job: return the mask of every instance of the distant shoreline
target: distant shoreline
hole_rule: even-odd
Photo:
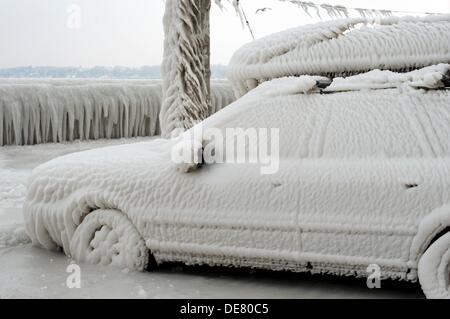
[[[118,79],[137,79],[135,80],[161,79],[161,75],[160,66],[144,66],[135,68],[131,67],[116,66],[112,67],[96,66],[91,68],[77,67],[60,67],[42,66],[38,67],[28,66],[21,66],[23,67],[4,68],[0,70],[0,78],[13,78],[18,79],[22,78],[29,79],[35,78],[36,79]],[[211,68],[211,77],[215,79],[222,79],[226,78],[226,66],[222,65],[213,65]]]

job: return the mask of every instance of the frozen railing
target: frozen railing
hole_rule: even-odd
[[[24,79],[0,79],[0,145],[18,145],[68,141],[79,139],[115,138],[158,135],[160,132],[159,119],[162,91],[161,82],[157,80],[44,80]],[[230,85],[225,81],[213,81],[211,85],[211,98],[213,113],[234,101],[234,96]]]

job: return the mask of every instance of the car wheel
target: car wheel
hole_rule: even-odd
[[[111,265],[130,270],[142,271],[146,269],[149,258],[149,253],[144,240],[138,232],[136,228],[124,214],[117,210],[103,209],[99,209],[86,216],[82,222],[77,228],[72,238],[70,247],[71,253],[71,257],[78,262],[84,262],[94,264]]]
[[[419,280],[423,290],[427,298],[436,299],[450,299],[450,232],[444,235],[437,240],[428,248],[420,259],[418,268]]]

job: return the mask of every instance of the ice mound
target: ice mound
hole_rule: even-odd
[[[376,19],[364,18],[356,18],[317,23],[280,32],[252,42],[244,46],[235,53],[228,68],[228,75],[237,96],[241,96],[255,87],[261,82],[278,77],[306,75],[328,75],[332,77],[365,72],[375,69],[398,71],[411,70],[440,63],[450,63],[450,15],[443,16],[430,16],[423,18],[406,18],[388,17]]]
[[[92,139],[146,136],[152,136],[160,133],[159,114],[161,106],[162,86],[161,81],[144,81],[130,80],[126,81],[86,80],[0,80],[0,145],[18,144],[17,145]],[[234,96],[229,83],[222,81],[212,81],[212,112],[217,111],[234,101]]]
[[[0,248],[11,247],[22,245],[30,243],[30,240],[26,233],[26,232],[22,224],[15,224],[11,225],[0,225]]]

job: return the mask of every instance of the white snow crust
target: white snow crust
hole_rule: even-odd
[[[228,68],[228,76],[238,97],[243,95],[263,81],[270,79],[287,76],[312,75],[328,75],[335,76],[365,72],[375,69],[398,71],[415,69],[440,63],[450,63],[450,15],[440,15],[421,18],[409,17],[400,18],[396,17],[373,18],[351,18],[319,23],[286,30],[254,41],[244,46],[235,53]]]
[[[162,81],[118,80],[43,80],[2,79],[0,83],[0,145],[18,145],[91,139],[145,136],[151,136],[160,134],[159,114],[162,101]],[[234,101],[233,91],[226,81],[212,81],[212,112],[219,110]]]

